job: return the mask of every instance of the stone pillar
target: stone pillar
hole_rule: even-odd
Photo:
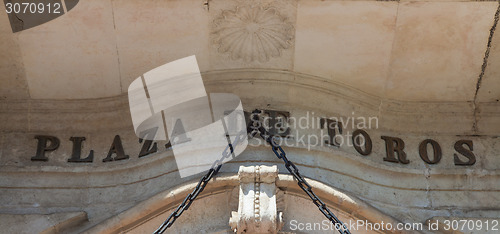
[[[238,174],[240,183],[239,192],[239,204],[237,212],[233,211],[229,222],[231,229],[238,233],[277,233],[283,226],[282,217],[282,212],[277,212],[276,197],[277,190],[275,182],[278,175],[278,171],[277,166],[254,166],[246,167],[240,166]]]

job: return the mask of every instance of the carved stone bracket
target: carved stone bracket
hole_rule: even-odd
[[[284,224],[282,220],[282,212],[277,212],[276,194],[277,190],[275,182],[278,175],[278,171],[277,166],[254,166],[246,167],[240,166],[238,174],[240,183],[239,192],[239,197],[238,212],[233,211],[229,222],[231,229],[237,233],[276,233],[282,228]]]

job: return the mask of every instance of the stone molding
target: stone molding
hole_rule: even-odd
[[[174,188],[167,190],[156,195],[115,216],[104,221],[85,231],[84,233],[118,233],[130,231],[147,222],[155,217],[168,215],[184,198],[196,186],[197,180],[193,180]],[[350,217],[371,221],[372,222],[397,223],[397,220],[379,211],[363,201],[320,182],[309,179],[311,185],[321,199],[329,206],[339,210]],[[223,191],[229,191],[240,183],[238,175],[232,175],[224,174],[209,183],[203,193],[199,195],[199,199],[213,195]],[[300,189],[291,175],[283,175],[281,173],[276,181],[276,187],[286,187],[291,196],[297,196]]]
[[[496,153],[498,129],[498,103],[479,103],[478,132],[469,132],[473,122],[472,107],[467,103],[420,103],[383,100],[350,87],[317,77],[277,70],[242,69],[209,72],[202,74],[209,92],[234,92],[242,98],[245,107],[286,110],[296,113],[307,110],[327,115],[355,112],[362,114],[379,116],[384,129],[370,133],[374,140],[385,134],[404,138],[409,144],[433,135],[450,150],[443,159],[443,167],[413,163],[405,166],[383,162],[379,152],[365,158],[354,151],[324,147],[311,149],[288,147],[287,152],[308,177],[357,195],[362,199],[371,198],[369,202],[381,210],[390,210],[391,214],[403,215],[410,210],[415,211],[415,216],[404,219],[426,219],[431,216],[443,216],[451,206],[457,215],[498,215],[495,210],[500,201],[496,199],[499,175]],[[140,145],[132,131],[126,95],[108,98],[85,100],[0,100],[0,129],[4,129],[0,137],[0,160],[19,158],[27,161],[18,163],[8,162],[0,167],[0,187],[3,204],[0,211],[5,213],[43,213],[51,210],[70,211],[85,209],[89,216],[99,220],[95,215],[101,206],[117,206],[111,213],[101,212],[105,216],[153,195],[163,189],[168,189],[186,180],[179,180],[171,153],[136,158]],[[88,137],[83,153],[88,155],[89,146],[101,155],[106,153],[113,137],[117,133],[122,134],[125,148],[131,159],[104,164],[69,165],[66,161],[71,151],[70,136],[81,135]],[[478,163],[471,168],[456,168],[452,163],[453,149],[449,142],[464,135],[478,141],[474,148],[478,152]],[[36,146],[33,136],[40,133],[54,135],[67,143],[52,155],[49,164],[28,161]],[[222,171],[236,173],[239,166],[258,163],[275,164],[278,162],[268,147],[260,146],[246,152],[243,157],[225,164]],[[41,194],[36,197],[25,195],[22,201],[12,200],[20,194]],[[119,205],[110,194],[121,194],[124,198]],[[62,192],[66,193],[53,202],[53,196]],[[419,148],[413,147],[413,155],[418,157],[415,151]],[[468,136],[472,133],[487,136]],[[312,95],[317,99],[306,99]]]
[[[346,116],[354,112],[359,115],[378,116],[384,130],[406,133],[454,135],[474,135],[497,136],[500,129],[499,110],[500,102],[477,103],[478,112],[475,119],[473,102],[427,102],[401,101],[384,99],[364,92],[352,87],[324,78],[288,71],[269,69],[236,69],[206,72],[202,74],[208,92],[230,92],[239,95],[247,109],[268,107],[276,109],[306,109],[327,115]],[[14,132],[71,131],[86,132],[105,131],[131,128],[131,123],[126,94],[112,97],[96,99],[66,100],[47,100],[25,99],[0,100],[0,128],[5,132]],[[472,129],[476,122],[477,130]]]

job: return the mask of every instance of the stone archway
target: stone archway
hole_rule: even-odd
[[[232,233],[231,223],[230,216],[233,220],[238,207],[238,194],[242,194],[240,186],[244,182],[240,172],[240,176],[230,173],[223,173],[212,180],[189,209],[185,211],[167,233],[189,233],[202,230],[206,233]],[[85,233],[152,233],[183,200],[186,195],[193,190],[198,181],[195,180],[182,184],[170,190],[162,192],[111,218],[91,228]],[[276,176],[272,185],[276,187],[276,205],[282,216],[281,225],[279,233],[322,233],[331,232],[333,228],[307,196],[300,188],[292,176],[287,174],[278,174],[276,169]],[[390,224],[393,228],[399,222],[354,196],[347,194],[321,182],[307,178],[309,183],[317,194],[339,218],[347,224],[360,222],[375,224]],[[377,230],[355,230],[355,233],[396,233],[393,231]]]

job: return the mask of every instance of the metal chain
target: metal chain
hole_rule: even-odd
[[[286,168],[298,182],[299,187],[307,194],[323,214],[327,218],[332,222],[337,230],[342,234],[351,234],[346,225],[338,219],[326,205],[312,190],[311,186],[300,173],[298,169],[292,161],[288,160],[284,151],[281,146],[274,141],[273,138],[264,127],[255,122],[258,121],[258,116],[254,115],[257,110],[252,113],[251,123],[245,132],[246,135],[249,131],[251,136],[255,136],[258,132],[264,140],[270,144],[275,155],[284,162]],[[230,142],[222,154],[222,158],[214,162],[211,168],[206,175],[203,176],[193,191],[189,194],[186,197],[183,201],[177,208],[163,223],[153,234],[161,234],[174,223],[177,218],[186,210],[187,210],[200,193],[203,191],[207,184],[219,171],[222,165],[223,160],[232,155],[234,158],[234,150],[232,145],[237,145],[241,139],[242,133],[240,133],[232,144]],[[227,152],[229,148],[230,153]]]
[[[315,205],[316,205],[326,218],[328,218],[334,225],[337,230],[342,234],[351,234],[346,225],[337,218],[333,213],[326,205],[312,190],[312,188],[309,184],[301,174],[295,164],[286,157],[286,154],[282,147],[273,140],[273,136],[260,124],[258,114],[261,112],[258,110],[254,110],[249,118],[251,122],[247,130],[253,138],[258,132],[263,139],[270,144],[275,155],[285,163],[285,167],[293,176],[298,182],[299,187],[309,196]]]
[[[179,205],[175,211],[170,214],[170,215],[154,233],[155,234],[160,234],[164,233],[166,229],[170,227],[183,212],[188,209],[197,196],[203,191],[207,184],[213,176],[217,174],[222,165],[218,165],[216,169],[211,168],[206,175],[202,177],[196,187],[191,193],[187,195],[183,202]]]
[[[263,127],[259,127],[260,136],[270,144],[275,155],[285,163],[285,167],[293,176],[298,182],[299,187],[309,196],[315,205],[316,205],[326,218],[328,218],[334,225],[337,230],[342,234],[351,234],[346,225],[337,218],[333,213],[326,205],[312,190],[311,186],[300,173],[299,170],[294,163],[287,158],[285,153],[281,146],[274,141],[272,136],[267,134],[267,131]]]
[[[238,134],[231,145],[229,137],[227,134],[226,136],[228,139],[228,145],[222,154],[222,158],[215,161],[212,165],[210,169],[200,180],[197,185],[190,194],[187,195],[181,204],[177,207],[175,211],[170,214],[170,215],[160,226],[153,234],[161,234],[165,232],[167,228],[169,228],[184,211],[188,209],[193,202],[197,197],[204,189],[208,183],[219,171],[222,165],[223,160],[232,156],[234,157],[234,150],[233,145],[237,145],[243,138],[241,137],[247,134],[246,131],[243,131]]]

